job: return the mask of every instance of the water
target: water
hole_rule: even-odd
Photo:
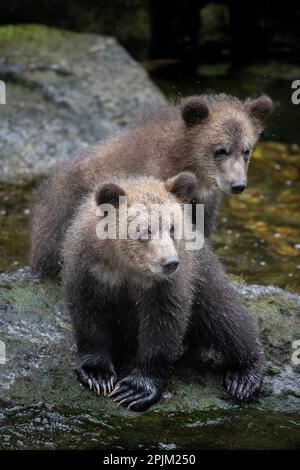
[[[37,178],[20,180],[15,182],[0,182],[0,245],[1,249],[0,266],[0,272],[13,271],[19,267],[28,264],[28,239],[29,231],[30,209],[33,191],[37,184]]]
[[[300,147],[294,147],[272,142],[266,142],[259,145],[254,152],[254,157],[250,167],[249,186],[246,192],[239,197],[225,196],[220,212],[219,223],[214,238],[216,251],[225,265],[228,273],[241,276],[247,283],[273,285],[300,293]]]
[[[300,144],[300,105],[293,105],[291,98],[292,94],[295,90],[291,87],[293,81],[300,78],[300,65],[275,63],[261,64],[244,67],[229,68],[229,64],[207,65],[200,65],[195,75],[160,78],[153,74],[152,78],[167,97],[176,98],[189,95],[207,93],[227,93],[243,99],[265,93],[271,96],[275,104],[275,110],[262,136],[264,140],[270,140],[290,144]],[[151,70],[151,62],[147,62],[147,67]]]
[[[186,449],[296,449],[299,444],[299,414],[293,412],[285,413],[256,410],[252,409],[231,411],[220,411],[212,410],[208,412],[133,414],[129,417],[99,416],[95,413],[85,413],[69,408],[61,409],[42,403],[26,407],[14,406],[0,412],[0,431],[1,439],[0,448],[5,449],[153,449],[165,450]]]

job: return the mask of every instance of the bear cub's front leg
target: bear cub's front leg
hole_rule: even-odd
[[[193,306],[194,318],[198,324],[200,335],[205,337],[209,344],[223,356],[226,371],[224,379],[224,385],[228,393],[235,399],[239,401],[246,400],[257,395],[262,385],[263,379],[264,357],[262,348],[255,323],[249,311],[242,305],[241,300],[233,288],[216,256],[211,252],[207,258],[205,277],[199,277],[196,287],[196,300]]]
[[[69,276],[65,275],[65,300],[73,322],[77,346],[77,358],[75,364],[74,370],[80,383],[89,389],[95,391],[99,396],[100,394],[107,395],[112,391],[116,383],[117,377],[113,363],[111,351],[112,347],[111,334],[109,320],[109,302],[107,302],[104,295],[105,287],[100,285],[87,273],[82,273],[78,267],[75,275]]]
[[[117,384],[114,390],[110,395],[118,404],[124,406],[133,411],[143,411],[159,401],[169,379],[173,364],[183,354],[183,342],[190,312],[190,306],[189,295],[184,294],[185,290],[183,285],[180,290],[177,283],[173,281],[173,283],[164,282],[158,283],[144,295],[144,299],[140,304],[140,310],[139,314],[140,324],[138,342],[139,343],[135,369]]]

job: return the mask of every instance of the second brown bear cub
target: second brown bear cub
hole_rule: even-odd
[[[109,183],[103,183],[84,200],[66,234],[63,249],[64,266],[62,271],[67,306],[73,321],[78,351],[76,370],[79,382],[98,393],[111,394],[117,402],[135,411],[144,410],[159,400],[169,378],[172,367],[185,349],[193,344],[199,347],[209,344],[223,355],[225,367],[225,386],[230,394],[239,399],[248,398],[260,388],[262,379],[262,351],[252,319],[229,284],[221,266],[206,244],[198,252],[185,250],[184,239],[174,239],[172,224],[164,226],[164,233],[144,239],[100,239],[96,229],[99,221],[99,205],[110,204],[115,208],[117,224],[120,224],[120,196],[126,196],[129,208],[136,203],[143,203],[146,209],[141,213],[142,229],[148,233],[148,214],[152,204],[159,205],[159,218],[163,217],[165,204],[179,202],[179,209],[183,210],[182,203],[189,203],[195,196],[198,186],[197,178],[191,173],[185,172],[163,183],[153,178],[125,179],[114,179]],[[124,378],[119,381],[116,364],[129,353],[135,359],[132,368]]]

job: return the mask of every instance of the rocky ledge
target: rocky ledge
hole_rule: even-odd
[[[143,445],[163,438],[162,420],[167,419],[168,427],[172,421],[174,427],[168,428],[166,441],[178,442],[184,447],[186,426],[197,429],[202,425],[207,430],[220,426],[224,427],[234,420],[236,429],[243,429],[247,420],[253,421],[253,426],[263,427],[260,431],[265,438],[274,432],[279,433],[282,426],[289,430],[290,445],[296,445],[296,424],[299,420],[300,394],[299,366],[292,363],[293,342],[299,338],[299,323],[300,297],[275,288],[234,284],[253,314],[258,324],[266,355],[266,375],[260,399],[241,405],[233,402],[227,395],[222,386],[222,378],[219,372],[207,365],[206,358],[199,369],[184,365],[179,368],[173,377],[167,394],[162,402],[140,415],[118,408],[108,399],[96,396],[79,386],[71,370],[74,343],[70,321],[63,308],[60,285],[50,282],[42,283],[31,275],[28,269],[22,269],[13,274],[1,274],[0,279],[0,340],[6,344],[6,364],[0,365],[0,398],[4,410],[2,416],[10,445],[17,429],[14,424],[13,438],[9,430],[8,422],[12,419],[17,424],[20,419],[20,434],[29,417],[35,424],[35,419],[50,421],[52,432],[55,423],[66,420],[65,427],[71,425],[73,438],[76,427],[83,426],[90,447],[94,426],[109,427],[102,440],[96,442],[99,447],[110,446],[117,442],[122,446],[135,446],[140,440]],[[65,435],[59,441],[51,435],[48,442],[54,446],[72,446]],[[196,432],[191,438],[195,445],[207,443],[207,438]],[[227,446],[239,447],[240,441],[228,443],[229,435],[221,434]],[[127,433],[116,432],[116,428],[127,429],[131,422],[135,429]],[[137,435],[145,426],[149,428],[147,436],[142,437]],[[257,447],[263,445],[264,441],[255,443]],[[77,446],[85,446],[81,439]],[[179,433],[181,425],[185,430]],[[15,444],[17,449],[23,446]],[[249,436],[254,436],[252,429]]]

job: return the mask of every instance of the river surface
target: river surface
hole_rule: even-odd
[[[9,409],[0,411],[0,432],[1,438],[0,449],[104,449],[108,450],[127,449],[157,449],[162,450],[195,449],[295,449],[299,444],[299,414],[295,412],[285,413],[255,410],[245,410],[227,411],[211,410],[207,412],[169,413],[133,415],[129,418],[106,416],[99,416],[96,411],[92,413],[77,412],[72,409],[60,409],[44,403],[40,403],[27,407],[16,406]]]

